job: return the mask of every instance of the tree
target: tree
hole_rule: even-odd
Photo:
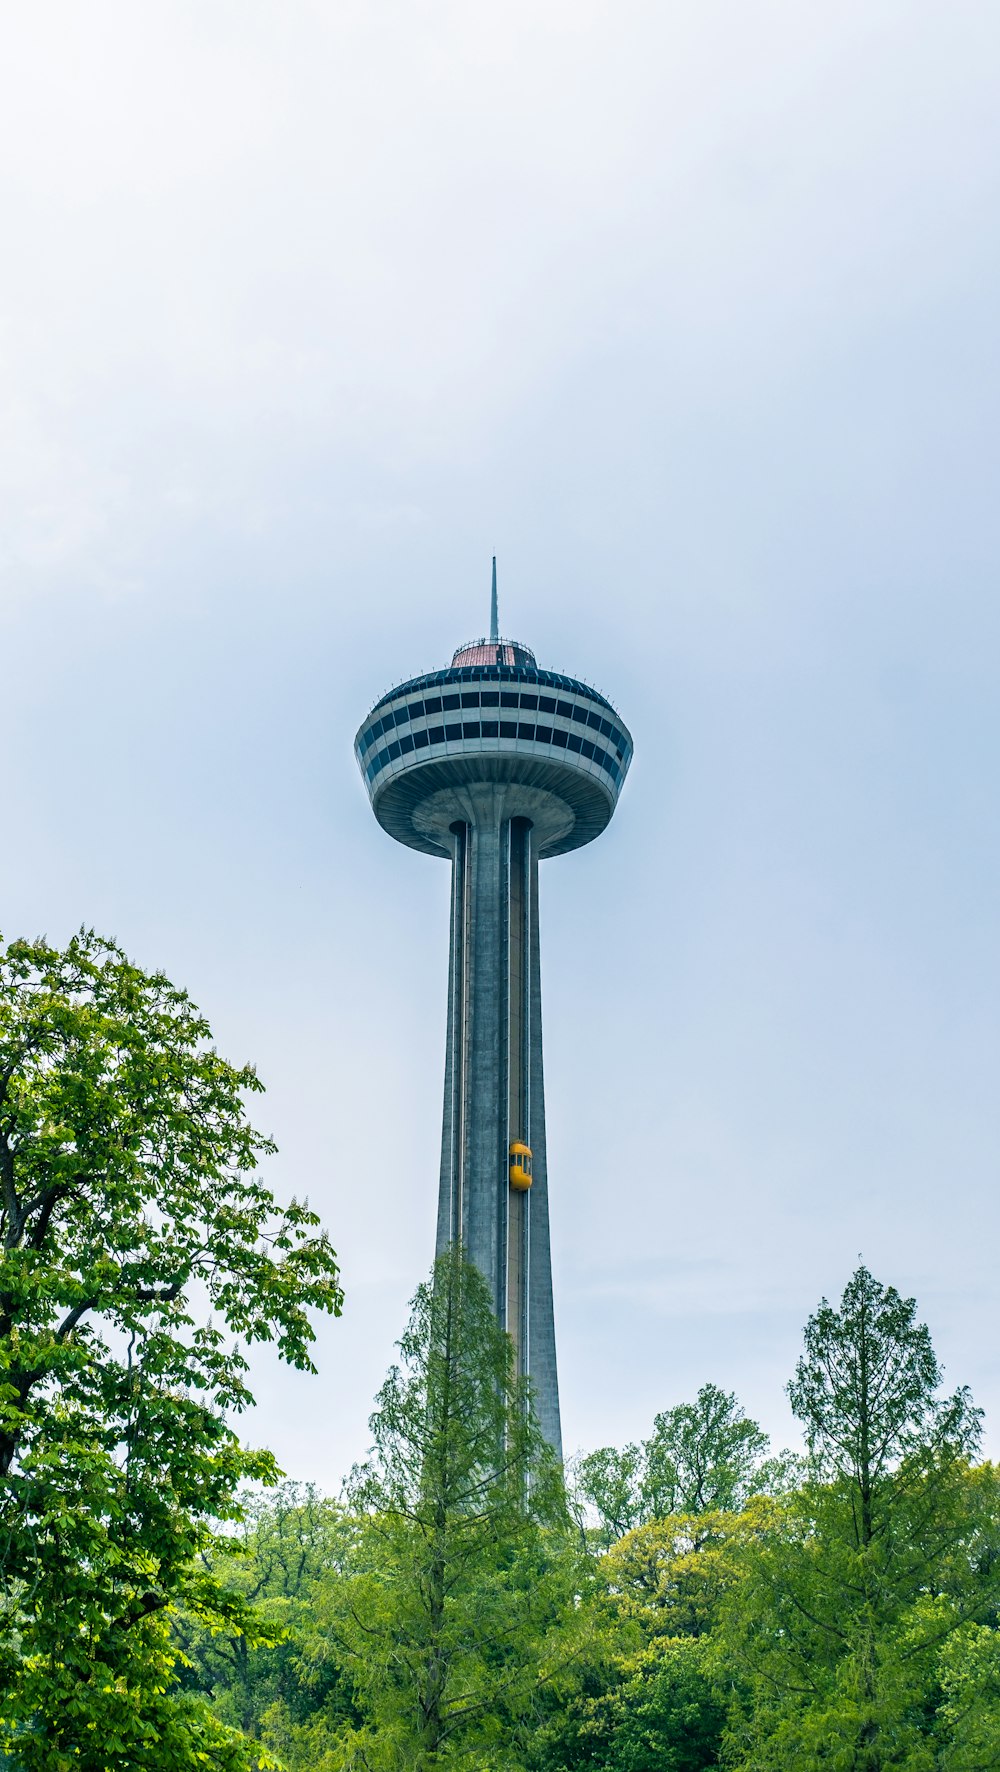
[[[953,1632],[942,1649],[939,1671],[943,1696],[937,1720],[938,1764],[947,1772],[977,1772],[1000,1765],[1000,1632],[995,1625],[969,1624]]]
[[[693,1401],[657,1414],[649,1439],[619,1450],[605,1446],[577,1461],[576,1494],[596,1523],[587,1536],[600,1552],[591,1604],[595,1635],[589,1656],[564,1685],[561,1706],[549,1718],[536,1751],[537,1764],[548,1772],[579,1767],[663,1769],[714,1767],[720,1743],[723,1709],[702,1664],[728,1569],[723,1553],[733,1535],[754,1529],[739,1515],[752,1495],[788,1485],[797,1474],[789,1455],[767,1459],[768,1438],[741,1410],[735,1395],[706,1383]]]
[[[646,1518],[661,1518],[678,1513],[697,1514],[710,1510],[738,1511],[749,1496],[771,1481],[773,1468],[763,1460],[769,1446],[768,1438],[751,1419],[742,1414],[735,1395],[710,1384],[701,1387],[694,1404],[681,1404],[654,1417],[654,1433],[647,1444],[642,1494]]]
[[[941,1373],[926,1327],[916,1321],[916,1304],[877,1282],[863,1266],[853,1275],[837,1311],[824,1300],[805,1328],[805,1351],[788,1392],[805,1429],[810,1452],[810,1481],[775,1508],[773,1529],[744,1553],[724,1608],[719,1652],[738,1672],[745,1699],[733,1717],[730,1744],[733,1761],[748,1768],[833,1767],[851,1772],[932,1765],[943,1646],[954,1632],[989,1613],[995,1601],[1000,1492],[990,1467],[969,1468],[981,1421],[964,1388],[945,1400],[939,1396]]]
[[[775,1503],[759,1496],[741,1513],[706,1512],[650,1521],[625,1535],[600,1557],[586,1604],[591,1626],[586,1652],[574,1666],[537,1740],[532,1766],[540,1772],[697,1772],[717,1766],[726,1707],[715,1672],[712,1637],[733,1571],[733,1547],[761,1538]]]
[[[371,1419],[373,1451],[348,1484],[357,1525],[349,1579],[331,1581],[316,1603],[317,1636],[334,1641],[363,1722],[344,1730],[340,1714],[295,1732],[276,1712],[269,1738],[303,1768],[366,1767],[372,1772],[424,1772],[448,1764],[501,1768],[520,1764],[516,1744],[521,1720],[530,1713],[552,1652],[551,1634],[562,1611],[572,1631],[577,1568],[558,1466],[538,1431],[525,1381],[516,1377],[512,1342],[495,1320],[489,1291],[478,1270],[456,1249],[439,1256],[431,1281],[419,1287],[400,1347],[401,1361],[388,1374]]]
[[[217,1583],[253,1609],[258,1641],[238,1626],[230,1631],[182,1613],[176,1621],[176,1635],[187,1666],[181,1680],[185,1689],[208,1697],[217,1716],[258,1743],[266,1711],[282,1702],[293,1722],[303,1722],[323,1704],[331,1708],[343,1684],[335,1655],[302,1656],[305,1641],[314,1640],[313,1611],[318,1586],[329,1576],[343,1573],[350,1534],[342,1506],[311,1485],[285,1481],[273,1492],[251,1492],[242,1503],[242,1521],[202,1552],[201,1562]]]
[[[709,1383],[700,1389],[694,1404],[681,1404],[656,1415],[650,1439],[622,1450],[604,1446],[577,1461],[576,1490],[597,1515],[597,1542],[605,1547],[642,1524],[677,1514],[694,1514],[710,1510],[739,1511],[750,1495],[786,1486],[794,1471],[789,1455],[767,1459],[768,1439],[755,1422],[742,1414],[736,1397]]]
[[[903,1299],[894,1288],[880,1285],[863,1265],[847,1284],[838,1312],[824,1299],[804,1330],[805,1350],[787,1390],[793,1410],[803,1423],[815,1473],[845,1486],[851,1504],[849,1534],[859,1549],[885,1530],[898,1495],[911,1481],[914,1459],[919,1467],[938,1456],[946,1462],[972,1455],[980,1440],[982,1412],[973,1407],[967,1386],[945,1400],[938,1396],[942,1375],[926,1325],[917,1323],[915,1299]]]
[[[13,943],[0,951],[0,1541],[5,1674],[0,1743],[17,1739],[17,1764],[33,1772],[131,1766],[240,1763],[232,1739],[187,1701],[166,1701],[176,1655],[169,1642],[168,1613],[181,1599],[194,1614],[237,1625],[245,1613],[197,1562],[216,1521],[237,1515],[236,1488],[246,1478],[274,1481],[273,1458],[244,1449],[226,1417],[251,1405],[243,1345],[270,1340],[288,1363],[311,1370],[312,1310],[340,1312],[341,1296],[334,1253],[305,1204],[278,1205],[255,1171],[272,1146],[248,1121],[243,1098],[261,1088],[251,1067],[233,1068],[215,1052],[208,1025],[182,990],[133,966],[117,946],[84,931],[61,952],[41,941]]]
[[[574,1486],[578,1499],[597,1521],[591,1535],[597,1547],[606,1549],[646,1520],[645,1445],[630,1443],[622,1449],[609,1446],[601,1447],[578,1458],[573,1469]]]
[[[708,1772],[717,1766],[726,1707],[704,1671],[702,1645],[687,1639],[663,1639],[612,1659],[609,1670],[614,1675],[596,1690],[589,1690],[596,1669],[578,1670],[576,1690],[567,1694],[533,1741],[529,1763],[533,1772]]]

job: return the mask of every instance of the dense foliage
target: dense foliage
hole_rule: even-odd
[[[964,1390],[942,1399],[939,1367],[914,1305],[859,1268],[837,1308],[824,1302],[810,1320],[789,1395],[805,1432],[807,1457],[770,1459],[765,1437],[727,1392],[706,1384],[693,1403],[663,1411],[646,1441],[579,1460],[569,1497],[538,1439],[479,1277],[453,1255],[417,1297],[411,1325],[372,1419],[373,1454],[320,1525],[315,1494],[284,1490],[244,1527],[241,1589],[259,1579],[267,1623],[287,1623],[278,1646],[203,1651],[197,1679],[221,1718],[239,1723],[288,1772],[423,1772],[450,1766],[476,1772],[743,1772],[826,1767],[832,1772],[973,1772],[1000,1764],[1000,1473],[975,1461],[980,1420]],[[303,1546],[298,1560],[275,1556],[275,1541]]]
[[[230,1420],[250,1403],[243,1346],[269,1340],[293,1366],[310,1368],[311,1311],[340,1311],[341,1297],[334,1255],[312,1212],[294,1201],[280,1208],[256,1172],[271,1146],[248,1122],[244,1097],[260,1088],[252,1069],[227,1065],[211,1044],[209,1028],[183,991],[132,966],[116,946],[84,932],[60,952],[41,942],[14,942],[0,954],[0,1746],[23,1772],[124,1768],[240,1767],[248,1761],[244,1743],[207,1706],[172,1692],[178,1652],[170,1618],[182,1601],[191,1615],[252,1640],[255,1628],[239,1595],[217,1582],[203,1557],[220,1522],[236,1517],[239,1484],[276,1480],[273,1458],[243,1448]]]
[[[776,1457],[733,1395],[712,1384],[655,1416],[648,1438],[587,1454],[566,1477],[541,1439],[529,1395],[479,1272],[451,1250],[422,1287],[371,1419],[371,1450],[335,1500],[279,1477],[272,1457],[246,1449],[232,1424],[249,1403],[247,1345],[270,1340],[291,1364],[310,1368],[311,1313],[341,1308],[334,1254],[305,1205],[278,1206],[257,1172],[271,1144],[249,1125],[244,1103],[257,1078],[220,1060],[204,1021],[182,991],[133,967],[115,946],[84,933],[64,951],[14,942],[0,956],[0,1763],[18,1772],[598,1772],[977,1772],[1000,1765],[1000,1472],[978,1460],[981,1420],[965,1389],[942,1395],[941,1370],[915,1305],[859,1267],[837,1306],[821,1301],[788,1390],[807,1451]]]

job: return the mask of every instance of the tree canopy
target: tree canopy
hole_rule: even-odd
[[[546,1657],[559,1657],[553,1642],[562,1612],[571,1619],[578,1563],[558,1465],[539,1432],[526,1382],[516,1374],[512,1341],[496,1322],[488,1286],[458,1248],[439,1256],[430,1279],[417,1290],[399,1356],[375,1402],[370,1457],[353,1471],[346,1493],[356,1526],[345,1580],[329,1580],[316,1596],[319,1631],[333,1637],[351,1688],[357,1723],[344,1729],[339,1697],[334,1715],[291,1738],[303,1767],[358,1765],[386,1772],[424,1772],[446,1763],[506,1766],[526,1714],[532,1708]]]
[[[742,1414],[737,1398],[711,1383],[700,1388],[694,1403],[682,1403],[655,1415],[651,1437],[621,1450],[606,1446],[579,1458],[574,1472],[578,1495],[596,1516],[597,1540],[606,1547],[637,1526],[678,1513],[694,1514],[709,1510],[737,1510],[751,1494],[785,1485],[792,1471],[788,1455],[770,1458],[768,1438],[754,1421]]]
[[[115,944],[84,931],[60,951],[41,941],[15,941],[0,952],[0,1539],[5,1687],[1,1725],[24,1767],[52,1772],[64,1765],[140,1765],[158,1742],[158,1768],[200,1763],[191,1722],[177,1729],[162,1696],[173,1662],[167,1616],[180,1595],[205,1616],[230,1615],[235,1605],[199,1567],[198,1556],[218,1521],[234,1517],[236,1487],[247,1478],[274,1481],[274,1458],[244,1448],[229,1418],[250,1406],[246,1347],[267,1340],[289,1364],[311,1370],[312,1313],[342,1308],[336,1259],[314,1213],[303,1203],[278,1204],[257,1171],[274,1145],[249,1122],[245,1102],[261,1088],[253,1068],[231,1066],[215,1051],[208,1024],[182,989],[133,965]],[[239,1749],[215,1743],[218,1764],[237,1764]],[[207,1712],[198,1729],[222,1736]]]
[[[372,1453],[349,1482],[327,1546],[284,1611],[287,1640],[240,1658],[198,1651],[203,1684],[221,1721],[242,1705],[248,1735],[289,1772],[846,1772],[980,1772],[1000,1764],[1000,1475],[975,1459],[980,1418],[962,1389],[949,1396],[917,1307],[861,1269],[836,1307],[822,1301],[806,1326],[803,1353],[790,1387],[810,1447],[806,1459],[769,1461],[765,1437],[732,1395],[712,1386],[660,1412],[649,1438],[579,1468],[622,1479],[603,1512],[584,1487],[575,1531],[514,1374],[512,1345],[496,1326],[484,1284],[455,1251],[418,1295],[399,1358],[375,1404]],[[245,1586],[287,1582],[276,1570],[275,1543],[316,1542],[315,1500],[290,1510],[281,1497],[248,1523]],[[623,1495],[635,1514],[615,1519]]]
[[[772,1458],[765,1435],[730,1392],[712,1384],[656,1413],[648,1438],[581,1457],[569,1497],[483,1279],[458,1248],[445,1252],[421,1288],[370,1421],[372,1447],[336,1499],[279,1479],[274,1457],[243,1445],[236,1424],[251,1404],[250,1349],[269,1341],[283,1360],[310,1371],[315,1312],[342,1308],[336,1257],[305,1202],[277,1203],[260,1171],[273,1146],[247,1116],[258,1078],[217,1055],[207,1023],[181,989],[132,965],[115,945],[84,931],[61,952],[40,941],[0,948],[0,1760],[14,1772],[772,1772],[980,1772],[1000,1765],[1000,1472],[978,1459],[982,1418],[964,1387],[950,1393],[916,1304],[859,1266],[837,1305],[819,1301],[788,1389],[807,1454]]]
[[[789,1387],[790,1399],[805,1428],[811,1457],[805,1482],[788,1497],[763,1541],[743,1549],[729,1594],[719,1646],[740,1674],[743,1700],[733,1711],[729,1745],[734,1763],[744,1767],[842,1766],[856,1772],[928,1765],[952,1745],[937,1701],[948,1640],[995,1615],[1000,1544],[1000,1489],[992,1466],[972,1467],[981,1421],[965,1390],[940,1397],[941,1371],[926,1327],[916,1321],[916,1305],[859,1267],[837,1309],[824,1299],[805,1327],[805,1349]]]

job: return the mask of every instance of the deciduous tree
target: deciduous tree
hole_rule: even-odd
[[[293,1721],[301,1722],[323,1705],[331,1706],[341,1682],[335,1651],[318,1646],[313,1617],[316,1591],[329,1576],[343,1573],[351,1534],[342,1506],[310,1484],[283,1482],[275,1491],[253,1492],[242,1501],[243,1519],[200,1554],[206,1570],[223,1590],[238,1595],[246,1607],[252,1608],[258,1640],[239,1627],[227,1631],[216,1618],[208,1625],[182,1612],[174,1628],[185,1659],[184,1688],[208,1697],[217,1716],[259,1742],[265,1712],[282,1702]],[[313,1643],[313,1653],[306,1658],[302,1645]]]
[[[234,1516],[239,1482],[276,1476],[272,1457],[246,1450],[227,1417],[248,1407],[246,1344],[272,1341],[283,1360],[309,1370],[313,1310],[340,1312],[341,1296],[333,1251],[305,1204],[278,1205],[257,1171],[272,1145],[248,1120],[244,1098],[261,1088],[251,1067],[234,1068],[217,1054],[206,1022],[182,990],[133,966],[117,946],[84,931],[62,952],[42,942],[15,942],[0,952],[0,1570],[6,1679],[0,1739],[17,1739],[19,1765],[33,1769],[204,1765],[210,1733],[217,1764],[235,1764],[236,1748],[207,1717],[194,1730],[191,1705],[172,1710],[163,1696],[173,1662],[165,1618],[179,1598],[203,1617],[237,1619],[239,1608],[197,1563],[215,1520]]]
[[[577,1493],[597,1517],[596,1542],[606,1547],[631,1530],[650,1521],[709,1510],[738,1511],[750,1495],[788,1486],[795,1474],[794,1463],[787,1454],[768,1459],[768,1439],[756,1423],[742,1413],[736,1396],[708,1383],[699,1390],[695,1403],[681,1404],[655,1415],[651,1437],[621,1450],[605,1446],[578,1459],[575,1474]]]

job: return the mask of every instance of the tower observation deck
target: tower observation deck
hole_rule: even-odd
[[[513,1339],[519,1370],[530,1378],[542,1432],[559,1454],[561,1440],[552,1297],[542,1055],[537,864],[597,838],[611,820],[632,756],[632,737],[610,703],[583,682],[539,667],[527,646],[497,636],[495,560],[491,636],[458,649],[450,667],[412,679],[380,698],[356,735],[355,751],[378,823],[399,842],[452,863],[449,989],[437,1250],[461,1241],[492,1289],[496,1315]]]

